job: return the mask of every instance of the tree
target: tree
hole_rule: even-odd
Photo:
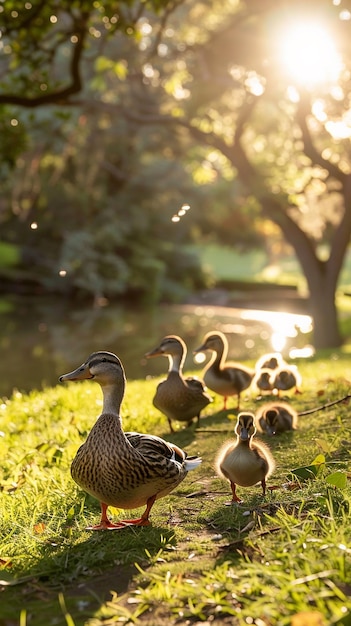
[[[61,2],[58,9],[55,2],[7,3],[2,22],[4,47],[10,51],[3,62],[0,99],[4,134],[8,139],[3,151],[1,172],[4,187],[2,229],[8,240],[21,246],[25,266],[30,269],[30,275],[47,290],[91,294],[96,299],[126,294],[154,301],[162,297],[168,300],[180,300],[191,289],[203,284],[204,278],[197,259],[183,248],[181,261],[173,263],[179,247],[184,241],[184,228],[178,229],[178,239],[172,242],[172,213],[191,187],[191,179],[180,164],[174,162],[172,150],[165,150],[172,131],[164,127],[140,126],[122,117],[118,99],[129,97],[124,70],[129,51],[137,49],[144,12],[174,6],[171,2],[156,0],[152,2]],[[7,211],[6,196],[13,211]]]
[[[60,3],[60,20],[47,23],[51,16],[57,17],[54,5],[37,1],[32,19],[26,20],[16,2],[6,2],[5,45],[12,47],[14,68],[12,74],[2,74],[0,104],[36,107],[46,103],[112,111],[141,126],[168,126],[177,134],[177,155],[187,154],[213,171],[214,176],[240,181],[240,195],[259,208],[262,216],[276,224],[295,251],[308,285],[311,313],[314,320],[314,341],[317,348],[338,346],[341,342],[335,297],[339,277],[351,233],[350,191],[351,187],[349,134],[350,91],[349,87],[350,55],[348,28],[350,13],[347,2],[333,3],[329,0],[314,0],[308,3],[294,0],[206,0],[186,3],[181,0],[150,2],[147,7],[163,11],[161,15],[145,12],[146,3],[120,2],[116,13],[114,2],[90,2]],[[281,63],[284,47],[278,44],[279,36],[291,37],[285,28],[296,21],[308,25],[309,48],[302,45],[304,33],[298,30],[298,38],[284,68]],[[122,32],[133,37],[135,56],[119,57],[117,64],[111,53],[111,41]],[[103,83],[112,73],[129,88],[121,89],[109,102],[96,87],[91,75]],[[324,34],[329,30],[338,46],[340,62],[336,76],[331,62],[334,52]],[[66,53],[69,60],[65,72],[59,72],[58,55]],[[31,52],[30,73],[24,71],[20,60]],[[303,55],[298,75],[291,60],[300,57],[300,47]],[[312,38],[315,23],[321,23],[321,38]],[[330,69],[330,75],[320,78],[320,67]],[[323,46],[328,56],[321,57],[320,39],[324,36]],[[43,76],[41,67],[57,70]],[[20,28],[16,24],[16,12],[21,15]],[[66,72],[72,79],[65,84]],[[307,57],[308,48],[316,53]]]
[[[162,117],[164,122],[186,128],[196,142],[208,146],[210,151],[224,156],[245,188],[247,196],[254,196],[261,208],[261,214],[276,224],[295,251],[308,285],[310,309],[314,322],[314,343],[317,348],[329,348],[341,345],[335,298],[338,280],[350,239],[351,230],[350,109],[349,73],[350,69],[348,26],[351,14],[346,7],[329,1],[305,3],[260,0],[237,3],[212,3],[210,11],[207,3],[192,5],[185,19],[180,13],[173,29],[175,41],[169,46],[168,63],[163,59],[154,65],[160,74],[158,87],[171,96],[163,107],[170,114]],[[304,28],[310,24],[306,37],[314,35],[313,25],[321,21],[320,39],[309,40],[309,47],[318,46],[311,58],[301,58],[300,74],[295,79],[283,68],[275,40],[292,17],[297,20],[301,35],[291,53],[298,57]],[[329,66],[334,53],[325,36],[327,26],[338,43],[340,56],[335,56],[334,65]],[[323,64],[335,74],[315,80]],[[146,123],[149,116],[141,114],[140,119]],[[186,51],[177,52],[181,41]],[[320,59],[321,52],[321,41],[326,54]]]

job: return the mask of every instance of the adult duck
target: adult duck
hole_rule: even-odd
[[[227,409],[227,397],[237,395],[237,409],[240,410],[240,397],[242,392],[250,387],[255,371],[238,363],[226,361],[228,350],[228,341],[224,333],[217,331],[206,334],[203,343],[193,352],[197,353],[207,351],[213,352],[211,358],[204,370],[203,375],[204,382],[209,389],[224,397],[223,411]]]
[[[186,344],[179,336],[173,335],[168,335],[162,339],[159,345],[149,352],[145,354],[145,358],[151,358],[159,356],[164,356],[168,358],[169,362],[169,366],[167,378],[158,384],[153,401],[154,406],[167,417],[171,432],[174,432],[172,421],[181,421],[190,424],[196,417],[198,425],[200,418],[200,413],[212,400],[201,380],[193,377],[184,378],[183,373],[183,367],[187,352]]]
[[[101,413],[83,445],[79,448],[71,466],[71,474],[73,479],[79,486],[98,500],[101,507],[101,516],[100,523],[92,528],[94,530],[123,528],[127,526],[148,526],[150,512],[156,500],[165,496],[178,486],[190,470],[195,469],[202,461],[197,457],[187,457],[187,453],[177,446],[153,435],[123,431],[120,414],[120,409],[125,390],[125,375],[121,361],[115,354],[105,351],[93,352],[84,363],[75,370],[60,377],[60,381],[77,381],[89,379],[99,382],[103,395],[103,407]],[[140,518],[123,520],[116,523],[111,522],[107,515],[108,506],[112,506],[122,509],[133,509],[147,505]]]

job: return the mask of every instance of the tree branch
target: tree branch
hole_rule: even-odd
[[[311,109],[309,99],[307,95],[303,93],[297,106],[296,119],[301,131],[305,154],[309,157],[313,164],[321,166],[324,169],[328,171],[329,175],[339,181],[344,185],[346,180],[346,174],[335,165],[321,155],[314,144],[312,138],[307,121],[307,116],[311,113]]]
[[[307,118],[310,113],[311,108],[308,95],[304,93],[301,98],[297,110],[296,118],[301,130],[305,154],[309,157],[313,164],[317,164],[327,170],[330,176],[339,181],[342,185],[342,192],[344,203],[344,213],[337,227],[335,228],[330,247],[330,254],[328,259],[325,264],[327,279],[331,285],[334,285],[340,272],[344,259],[346,250],[349,244],[349,236],[351,225],[351,175],[344,172],[336,165],[332,163],[321,155],[314,144],[307,122]]]
[[[82,83],[80,65],[86,38],[88,33],[87,28],[87,24],[90,14],[86,12],[80,15],[80,19],[76,23],[72,33],[77,37],[76,43],[72,44],[72,53],[70,65],[70,73],[71,83],[67,86],[61,89],[40,95],[32,97],[23,96],[15,94],[0,94],[0,104],[9,104],[22,106],[28,108],[33,108],[44,105],[53,104],[58,104],[62,105],[72,104],[69,100],[70,96],[80,92],[82,88]]]

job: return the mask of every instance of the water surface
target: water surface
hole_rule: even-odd
[[[56,299],[20,297],[12,301],[12,310],[0,315],[0,397],[9,397],[14,389],[25,392],[57,384],[59,376],[77,367],[95,350],[106,350],[114,352],[121,358],[125,368],[127,379],[143,379],[148,376],[160,375],[167,372],[167,360],[162,358],[146,360],[143,355],[155,346],[167,333],[181,335],[189,348],[184,370],[197,371],[201,376],[202,366],[194,363],[192,351],[202,342],[204,334],[212,330],[222,330],[229,338],[229,358],[240,361],[254,361],[265,352],[280,349],[279,345],[272,346],[272,341],[287,340],[281,351],[287,356],[292,347],[301,348],[310,342],[310,336],[301,330],[310,330],[310,317],[303,315],[287,314],[248,309],[240,309],[212,306],[159,306],[152,309],[129,305],[120,306],[113,303],[100,309],[87,306],[73,307],[65,300]]]

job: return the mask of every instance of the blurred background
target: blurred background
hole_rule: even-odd
[[[313,355],[315,350],[332,350],[346,344],[351,332],[350,314],[351,154],[351,2],[344,0],[223,0],[75,1],[8,0],[0,6],[0,346],[0,396],[56,383],[58,375],[75,367],[95,349],[115,350],[123,360],[129,379],[165,372],[165,363],[143,361],[143,356],[164,334],[181,334],[189,345],[186,368],[197,368],[190,353],[206,331],[218,328],[229,334],[230,358],[252,360],[273,348],[295,359]]]

